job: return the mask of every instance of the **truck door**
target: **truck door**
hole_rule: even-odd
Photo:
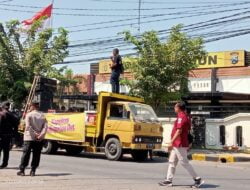
[[[105,121],[105,125],[104,130],[105,136],[108,135],[117,135],[120,139],[121,141],[125,140],[126,141],[131,141],[131,137],[128,138],[129,135],[125,135],[129,132],[132,132],[132,123],[130,117],[130,113],[124,104],[112,103],[111,102],[108,106],[108,110],[107,115]]]

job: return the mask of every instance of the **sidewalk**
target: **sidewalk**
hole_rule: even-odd
[[[241,162],[250,162],[250,154],[242,153],[238,153],[222,151],[214,150],[199,150],[193,149],[189,154],[189,159],[199,161],[209,161],[226,163]]]

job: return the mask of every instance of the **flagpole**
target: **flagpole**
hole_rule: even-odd
[[[51,19],[50,26],[52,30],[53,28],[53,12],[54,4],[54,0],[52,0],[51,4],[52,2],[52,8]]]

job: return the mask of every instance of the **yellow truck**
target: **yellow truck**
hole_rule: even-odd
[[[148,155],[148,151],[161,149],[163,129],[153,109],[148,105],[144,104],[144,100],[136,97],[106,92],[101,92],[98,97],[97,108],[96,112],[88,112],[84,114],[80,113],[66,113],[71,117],[78,116],[78,122],[80,122],[80,132],[84,135],[77,140],[68,138],[67,133],[63,133],[67,135],[65,136],[58,137],[62,131],[53,125],[64,124],[70,122],[61,114],[48,114],[47,116],[49,121],[49,133],[45,139],[45,144],[42,152],[50,154],[56,152],[58,148],[66,149],[67,153],[73,155],[78,154],[82,151],[91,152],[104,152],[108,160],[118,160],[122,158],[123,154],[131,154],[134,159],[138,161],[142,161],[146,159]],[[67,129],[69,130],[73,129],[73,125],[67,125]]]

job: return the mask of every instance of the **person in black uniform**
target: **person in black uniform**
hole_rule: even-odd
[[[113,56],[111,56],[112,65],[111,63],[110,67],[112,71],[110,81],[112,88],[112,92],[115,93],[119,93],[120,91],[120,87],[119,83],[120,75],[122,72],[122,59],[120,55],[119,54],[119,49],[115,48],[113,51]]]
[[[1,167],[0,165],[0,169],[6,168],[8,165],[10,148],[12,139],[14,135],[16,135],[18,127],[18,119],[9,111],[10,105],[10,103],[9,102],[5,102],[1,105],[0,112],[0,155],[2,151],[3,153],[3,161]]]

